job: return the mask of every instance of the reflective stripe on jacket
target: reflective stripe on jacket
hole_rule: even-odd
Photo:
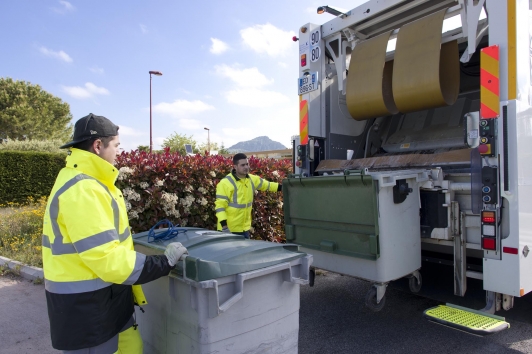
[[[50,196],[44,218],[43,235],[43,265],[45,277],[45,289],[53,293],[67,294],[97,290],[112,284],[111,283],[133,285],[142,271],[146,255],[133,251],[133,246],[124,199],[119,189],[114,185],[118,172],[116,168],[96,155],[82,150],[72,149],[71,155],[67,157],[67,166],[60,171]]]
[[[50,195],[44,217],[42,243],[44,277],[53,346],[57,349],[72,350],[86,348],[100,344],[114,336],[131,316],[133,312],[133,302],[147,304],[140,285],[133,285],[140,277],[147,257],[134,251],[125,202],[122,193],[114,184],[119,172],[115,167],[93,153],[73,148],[66,160],[66,167],[61,170]]]
[[[258,176],[249,174],[245,178],[241,179],[236,176],[233,171],[219,182],[216,188],[216,196],[215,209],[218,221],[218,230],[222,229],[220,221],[226,220],[228,228],[232,232],[240,232],[249,230],[251,226],[251,218],[253,199],[256,190],[261,191],[277,192],[279,184],[275,182],[268,181]]]

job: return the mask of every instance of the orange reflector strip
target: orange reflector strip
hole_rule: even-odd
[[[524,288],[520,288],[520,295],[521,297],[525,295]]]
[[[300,94],[300,144],[305,146],[308,142],[308,101],[306,100],[302,100],[302,96]]]
[[[518,250],[517,248],[509,247],[503,247],[503,251],[504,253],[513,254],[517,255],[518,254]]]
[[[482,49],[480,54],[481,60],[481,70],[480,74],[481,88],[481,98],[480,96],[481,104],[481,118],[495,118],[499,116],[500,87],[499,80],[499,45],[494,45]]]

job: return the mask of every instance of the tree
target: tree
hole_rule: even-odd
[[[59,139],[66,142],[72,135],[71,115],[69,104],[45,91],[38,85],[34,85],[28,82],[22,81],[15,81],[10,78],[0,78],[0,138],[23,139]]]
[[[137,148],[137,150],[143,152],[141,151],[148,152],[149,152],[149,146],[147,145],[139,145]]]
[[[164,140],[162,146],[170,148],[170,151],[173,152],[177,151],[182,155],[186,155],[185,144],[189,144],[192,145],[193,152],[196,153],[199,151],[197,147],[197,142],[194,140],[192,135],[188,136],[184,134],[180,134],[175,132]]]
[[[220,149],[218,150],[218,154],[222,155],[229,154],[229,152],[226,147],[225,147],[223,142],[222,141]]]
[[[203,154],[207,151],[218,151],[220,150],[218,143],[214,142],[210,142],[210,150],[209,149],[209,145],[206,143],[201,143],[198,147],[199,152]]]

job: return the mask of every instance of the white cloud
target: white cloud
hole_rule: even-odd
[[[103,68],[95,67],[97,66],[89,68],[90,71],[97,74],[104,74],[104,70]]]
[[[119,125],[119,132],[120,136],[127,136],[132,137],[143,136],[144,134],[144,132],[136,130],[133,128],[127,126],[121,125]]]
[[[158,104],[153,107],[154,111],[159,113],[164,114],[175,117],[181,117],[193,114],[195,114],[214,109],[214,107],[199,100],[190,101],[178,99],[171,103],[163,102]]]
[[[252,129],[243,127],[244,128],[222,128],[222,130],[225,134],[229,136],[242,137],[247,137],[251,136],[255,133]],[[242,140],[250,140],[246,138]]]
[[[284,62],[278,62],[278,65],[282,67],[283,68],[287,68],[288,66],[288,64]]]
[[[51,9],[57,13],[64,14],[65,14],[68,12],[74,11],[75,9],[75,8],[70,2],[62,0],[58,1],[61,6],[60,8],[54,7]]]
[[[60,0],[59,2],[65,9],[70,11],[74,10],[74,6],[70,3],[68,1]]]
[[[210,39],[212,43],[210,50],[211,53],[216,54],[216,55],[221,54],[229,49],[229,46],[224,42],[218,39],[214,38],[210,38]]]
[[[228,132],[247,134],[242,136],[236,136],[239,141],[248,140],[260,136],[267,136],[271,139],[279,142],[288,148],[291,143],[291,136],[299,134],[299,103],[297,98],[291,97],[289,102],[266,109],[258,110],[253,118],[253,123],[249,126],[250,130],[246,132],[230,131]]]
[[[260,108],[274,106],[278,104],[284,103],[289,101],[288,97],[281,93],[273,91],[262,90],[255,88],[248,88],[244,89],[236,89],[226,92],[226,98],[228,102],[243,106]]]
[[[223,142],[224,148],[228,149],[227,148],[232,146],[243,140],[243,138],[241,137],[237,137],[235,138],[226,138],[217,140],[215,141],[219,143],[220,147]],[[246,140],[248,140],[247,138]],[[245,139],[245,136],[244,137]]]
[[[120,146],[124,151],[128,152],[137,149],[139,145],[149,146],[149,137],[145,137],[131,136],[124,135],[120,132],[121,128],[119,131],[120,141]]]
[[[275,80],[266,78],[256,67],[241,70],[233,67],[230,67],[224,64],[225,65],[216,65],[215,68],[217,74],[228,78],[241,87],[263,87],[261,86],[272,84]]]
[[[141,30],[143,34],[147,33],[148,31],[148,30],[147,26],[143,24],[139,24]]]
[[[163,145],[165,139],[167,138],[164,137],[154,137],[153,139],[154,145],[162,146],[162,143]]]
[[[267,107],[288,101],[288,97],[278,92],[260,89],[261,87],[272,84],[275,80],[269,79],[264,75],[255,67],[251,68],[241,69],[224,65],[216,65],[215,68],[217,74],[221,76],[226,77],[233,81],[237,86],[224,93],[228,102],[242,106],[253,107]]]
[[[76,98],[81,99],[85,99],[93,97],[97,95],[108,95],[111,93],[105,88],[96,86],[96,85],[90,82],[86,82],[84,87],[76,86],[62,86],[63,91],[70,96]]]
[[[179,126],[182,128],[192,130],[202,129],[203,128],[203,124],[199,121],[194,119],[190,119],[182,118],[179,121]]]
[[[40,52],[46,56],[61,60],[65,62],[69,63],[73,62],[73,60],[68,54],[61,50],[59,51],[53,51],[43,46],[39,48]]]
[[[265,53],[272,57],[284,56],[290,52],[291,47],[293,47],[293,42],[288,40],[296,34],[292,31],[284,31],[268,23],[264,25],[257,25],[243,29],[240,32],[244,44],[249,47],[254,51],[258,53]]]

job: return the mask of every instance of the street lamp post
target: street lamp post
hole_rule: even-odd
[[[210,129],[206,127],[203,129],[208,131],[208,139],[207,144],[209,155],[210,153]]]
[[[152,74],[157,76],[161,76],[162,74],[161,72],[157,71],[149,71],[150,79],[150,149],[150,153],[152,153],[153,146],[152,135]]]

